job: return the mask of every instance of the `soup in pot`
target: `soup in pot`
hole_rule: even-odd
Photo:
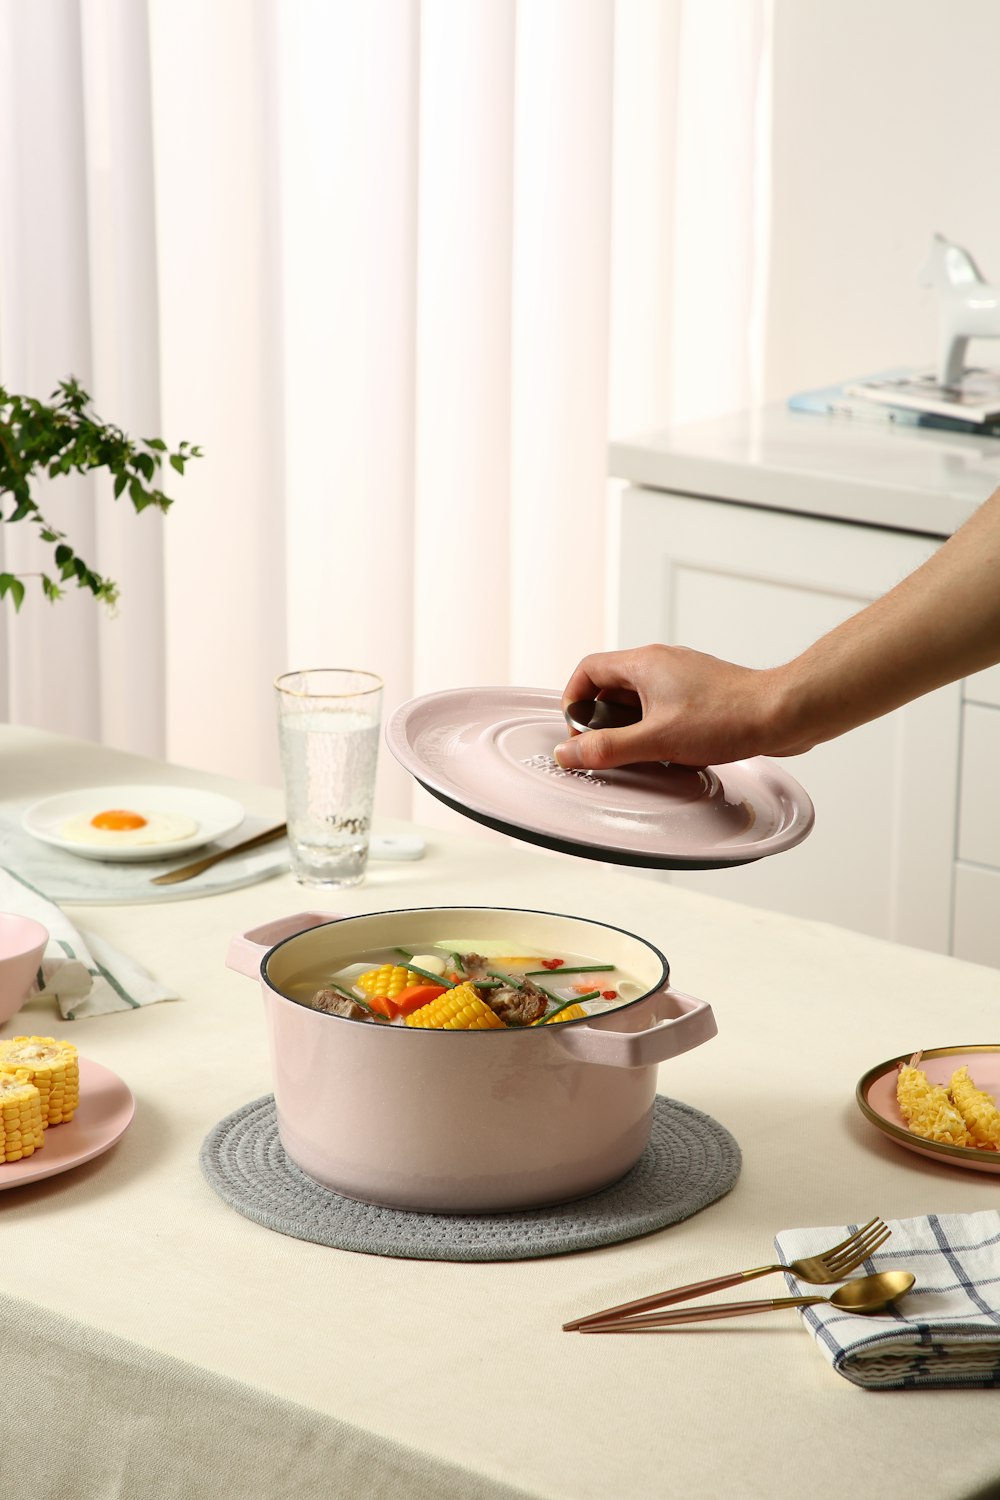
[[[308,1007],[365,1023],[428,1029],[475,1030],[513,1029],[582,1019],[635,1000],[646,988],[611,962],[572,953],[527,952],[515,939],[472,942],[464,938],[459,945],[442,939],[418,951],[402,946],[368,951],[334,972],[313,969],[300,972],[281,985],[284,995]]]

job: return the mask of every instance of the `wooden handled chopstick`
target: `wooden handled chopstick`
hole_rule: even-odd
[[[152,878],[151,883],[159,885],[169,885],[188,880],[202,873],[213,866],[231,857],[271,842],[285,835],[287,831],[287,825],[283,823],[231,847],[200,859],[194,862]]]

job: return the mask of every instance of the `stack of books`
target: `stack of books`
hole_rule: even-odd
[[[967,368],[959,385],[941,385],[934,370],[898,369],[845,382],[843,384],[793,395],[788,402],[790,409],[834,417],[908,427],[922,427],[979,436],[1000,437],[1000,370]]]

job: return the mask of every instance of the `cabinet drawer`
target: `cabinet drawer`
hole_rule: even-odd
[[[997,794],[1000,763],[1000,709],[967,702],[963,709],[963,726],[957,855],[959,859],[1000,869],[1000,798]]]
[[[1000,871],[958,864],[955,869],[953,956],[974,962],[1000,968]]]
[[[1000,664],[983,670],[965,679],[963,686],[963,696],[966,701],[1000,707]]]

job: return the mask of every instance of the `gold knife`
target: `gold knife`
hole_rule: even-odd
[[[216,864],[229,858],[270,842],[285,835],[288,826],[284,823],[278,826],[262,832],[236,845],[200,859],[194,862],[152,878],[150,884],[167,885],[181,882],[197,876]]]

